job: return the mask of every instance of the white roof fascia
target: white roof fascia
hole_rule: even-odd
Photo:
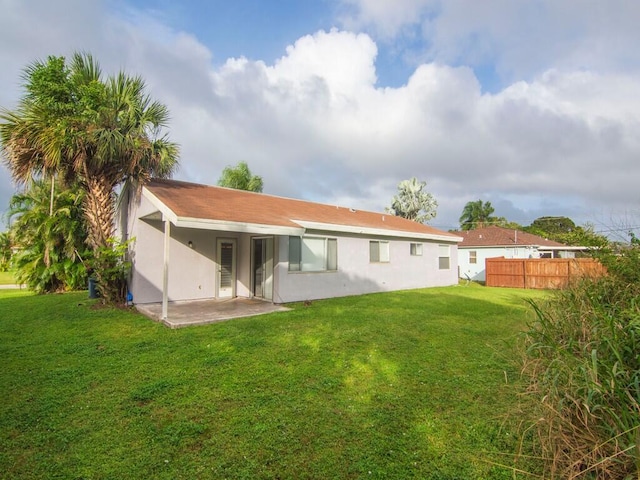
[[[506,244],[508,245],[500,244],[494,245],[460,245],[459,248],[462,249],[468,249],[473,248],[471,249],[492,248],[540,248],[540,245],[530,244]]]
[[[290,227],[250,223],[240,222],[236,222],[207,219],[184,217],[178,217],[175,225],[178,227],[191,228],[205,230],[213,230],[231,232],[249,233],[271,235],[302,236],[305,232],[304,228]]]
[[[347,225],[331,224],[300,220],[291,220],[306,229],[327,231],[343,233],[350,233],[366,235],[382,236],[404,238],[410,238],[450,242],[454,243],[463,241],[462,237],[413,232],[385,229]]]
[[[177,215],[163,202],[152,193],[145,187],[143,187],[142,193],[151,203],[154,206],[162,213],[163,219],[167,219],[175,225],[177,221]]]
[[[539,246],[541,247],[537,247],[541,250],[550,250],[567,251],[571,251],[590,250],[594,247],[579,246]]]
[[[484,245],[480,246],[468,245],[459,245],[459,249],[478,249],[487,248],[485,249],[494,248],[519,248],[523,247],[530,248],[536,248],[539,250],[548,250],[569,251],[573,251],[590,250],[594,247],[568,246],[554,246],[528,245],[521,244],[519,245]]]

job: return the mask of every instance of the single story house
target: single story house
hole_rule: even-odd
[[[377,213],[207,185],[157,179],[149,182],[122,204],[119,221],[122,239],[131,239],[130,254],[132,269],[129,288],[135,304],[162,302],[165,318],[167,302],[216,298],[255,297],[276,303],[283,303],[377,292],[456,284],[458,280],[457,245],[461,238],[456,235],[385,213]]]
[[[587,247],[569,246],[522,231],[495,226],[491,226],[467,231],[455,232],[464,239],[458,246],[459,250],[459,268],[460,278],[478,281],[485,281],[485,259],[502,257],[507,258],[575,258],[576,252],[585,251]]]

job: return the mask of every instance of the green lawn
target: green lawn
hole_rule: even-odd
[[[510,479],[513,473],[495,464],[511,462],[518,445],[506,415],[515,410],[517,373],[510,358],[515,340],[529,315],[524,299],[544,293],[472,286],[418,290],[312,302],[311,306],[297,305],[293,311],[173,331],[129,311],[95,308],[86,293],[34,296],[24,291],[0,291],[0,393],[0,470],[2,478],[121,479],[291,478],[354,479]]]
[[[13,274],[13,272],[0,272],[0,285],[16,284]]]

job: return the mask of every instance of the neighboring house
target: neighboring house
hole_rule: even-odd
[[[129,208],[120,211],[121,237],[134,239],[130,250],[133,267],[129,285],[135,303],[164,302],[216,298],[255,297],[276,303],[299,301],[386,291],[457,284],[458,278],[457,247],[459,236],[388,214],[370,212],[218,187],[168,180],[153,180],[128,202]]]
[[[464,239],[459,245],[459,270],[460,278],[478,281],[485,281],[485,259],[490,258],[502,257],[507,258],[575,258],[576,252],[586,250],[586,247],[579,247],[569,246],[535,235],[517,230],[493,226],[455,233]]]

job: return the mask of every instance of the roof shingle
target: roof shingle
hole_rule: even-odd
[[[458,236],[435,228],[386,213],[377,213],[257,193],[214,186],[210,186],[173,180],[154,179],[144,186],[150,192],[168,207],[177,217],[256,224],[284,227],[299,227],[295,220],[345,226],[351,226],[414,233],[422,235],[434,235],[448,237],[455,242]]]
[[[526,246],[531,245],[553,247],[565,246],[561,243],[557,242],[529,233],[517,230],[504,228],[496,226],[491,226],[467,231],[456,232],[457,235],[461,236],[463,240],[458,247],[479,247],[502,246]]]

